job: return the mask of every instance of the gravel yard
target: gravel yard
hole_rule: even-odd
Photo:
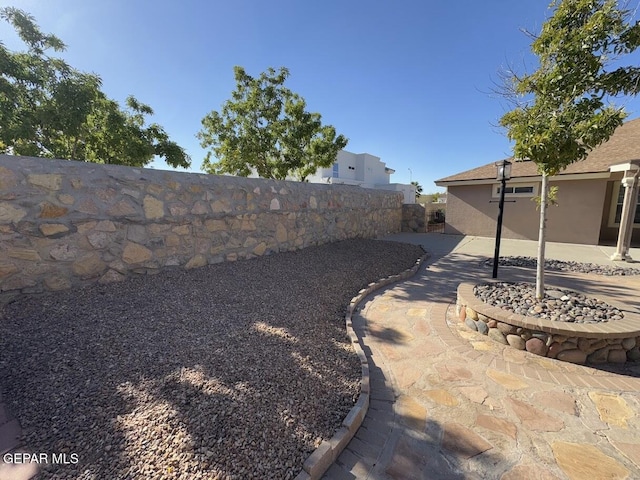
[[[349,300],[368,283],[411,267],[423,253],[420,247],[399,243],[357,239],[239,262],[219,264],[188,271],[177,269],[120,283],[17,299],[0,311],[0,389],[11,412],[21,421],[27,447],[33,452],[77,454],[78,464],[45,466],[39,478],[72,479],[291,479],[300,472],[304,460],[323,439],[329,439],[359,396],[360,364],[345,334],[344,313]]]

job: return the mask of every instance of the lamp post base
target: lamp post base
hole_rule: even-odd
[[[610,260],[615,261],[625,261],[629,262],[633,261],[633,259],[630,255],[626,254],[622,254],[617,252],[610,257]]]

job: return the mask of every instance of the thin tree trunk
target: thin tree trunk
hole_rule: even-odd
[[[542,183],[540,197],[540,216],[539,229],[538,248],[536,280],[536,298],[540,300],[544,297],[544,272],[546,232],[546,218],[547,208],[548,186],[548,177],[546,172],[543,172],[542,177]]]

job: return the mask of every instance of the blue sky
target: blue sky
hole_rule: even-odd
[[[547,0],[487,0],[483,2],[337,0],[310,2],[302,0],[157,1],[125,0],[94,1],[80,0],[12,0],[0,2],[32,13],[44,32],[56,33],[68,46],[63,56],[73,67],[101,75],[104,93],[122,103],[130,93],[154,109],[154,118],[192,157],[192,171],[198,171],[205,154],[196,137],[202,119],[210,110],[218,110],[234,88],[233,65],[239,65],[255,76],[269,67],[287,66],[291,74],[287,85],[307,100],[309,110],[322,113],[323,122],[331,124],[349,139],[348,151],[375,154],[396,171],[391,182],[408,183],[410,179],[420,181],[426,192],[439,191],[433,180],[509,156],[510,146],[503,131],[495,125],[510,106],[492,92],[501,72],[510,64],[520,71],[535,69],[535,60],[529,53],[530,39],[520,31],[524,28],[537,33],[549,13]],[[12,50],[20,46],[8,24],[0,23],[0,40]],[[631,118],[640,117],[640,100],[624,100]],[[167,168],[163,162],[154,162],[154,168]]]

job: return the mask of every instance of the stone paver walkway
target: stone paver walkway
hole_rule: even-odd
[[[463,327],[455,316],[455,289],[460,282],[491,278],[491,270],[479,266],[478,256],[445,239],[430,246],[428,236],[424,247],[433,254],[415,277],[377,292],[367,299],[353,320],[370,362],[372,400],[366,417],[356,436],[325,475],[325,479],[498,479],[503,480],[590,479],[638,479],[640,473],[640,365],[612,371],[560,362],[503,346]],[[631,306],[638,306],[640,279],[632,277],[617,278],[547,273],[549,285],[565,285],[606,298],[626,299]],[[505,267],[500,270],[499,279],[535,281],[535,271]]]

